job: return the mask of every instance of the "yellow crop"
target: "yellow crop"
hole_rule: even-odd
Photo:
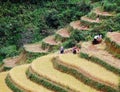
[[[90,74],[92,76],[98,79],[102,80],[106,82],[108,82],[117,86],[118,86],[119,80],[119,76],[117,76],[117,75],[113,73],[108,70],[107,71],[104,67],[100,66],[99,65],[89,61],[81,58],[77,55],[70,54],[66,54],[64,55],[60,55],[60,60],[68,65],[70,65],[74,66],[79,69],[81,69],[86,72]]]
[[[18,66],[12,69],[9,74],[10,74],[10,76],[14,83],[16,84],[27,91],[32,92],[53,92],[51,91],[50,91],[42,86],[39,85],[31,81],[27,78],[25,73],[29,66],[30,65],[20,65],[22,66]]]
[[[54,82],[70,88],[76,91],[81,92],[98,92],[98,91],[84,84],[75,78],[69,75],[70,74],[63,73],[53,68],[53,66],[51,60],[52,56],[48,55],[50,56],[45,56],[37,59],[35,60],[34,61],[31,66],[34,72],[35,72],[44,77],[50,79],[48,80],[54,81]]]
[[[8,73],[9,72],[3,72],[1,73],[0,74],[0,92],[12,92],[8,87],[5,82],[5,79]]]

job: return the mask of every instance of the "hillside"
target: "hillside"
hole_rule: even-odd
[[[120,20],[119,22],[120,14],[120,0],[103,0],[105,1],[97,0],[58,0],[54,1],[46,0],[48,1],[37,0],[21,1],[23,0],[17,1],[11,0],[7,1],[1,0],[0,3],[0,17],[0,54],[0,92],[120,92],[120,29]],[[98,44],[92,44],[92,42],[95,38],[93,37],[99,34],[103,35],[102,36],[102,41]],[[63,54],[60,54],[59,50],[62,45],[65,50]],[[77,48],[77,53],[73,55],[73,48],[75,45]]]

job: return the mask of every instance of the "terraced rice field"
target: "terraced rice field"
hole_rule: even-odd
[[[41,76],[42,76],[52,81],[53,82],[54,82],[68,88],[70,88],[74,90],[77,92],[98,92],[98,91],[86,85],[79,81],[75,78],[65,73],[63,73],[53,68],[52,61],[51,63],[52,56],[48,55],[50,56],[45,56],[37,59],[35,60],[34,61],[31,66],[32,70]]]
[[[114,15],[108,12],[102,11],[101,12],[99,8],[96,8],[93,12],[97,14],[97,15],[108,16],[112,16]]]
[[[63,37],[69,38],[70,36],[70,34],[67,29],[63,28],[59,30],[58,29],[57,34],[58,34]]]
[[[85,16],[84,16],[80,18],[82,19],[81,20],[87,21],[93,23],[100,23],[100,20],[98,19],[94,20],[89,18]]]
[[[64,55],[60,55],[59,58],[62,63],[63,61],[63,64],[66,64],[68,66],[72,66],[78,69],[79,70],[83,70],[83,74],[86,74],[89,78],[89,74],[93,80],[95,77],[96,80],[100,80],[102,82],[103,80],[103,84],[104,83],[112,85],[115,85],[117,87],[119,83],[119,76],[118,76],[115,74],[111,72],[100,66],[99,65],[92,62],[90,62],[86,60],[81,58],[77,55],[70,54],[66,54]]]
[[[94,56],[99,58],[105,62],[115,67],[120,69],[120,60],[116,58],[111,54],[104,50],[105,46],[99,44],[97,45],[93,45],[89,42],[84,42],[82,45],[81,53],[82,52],[89,54],[90,56]]]
[[[72,29],[84,30],[90,30],[87,26],[83,26],[80,22],[80,20],[76,21],[74,21],[70,23],[70,26],[74,28]]]
[[[40,43],[36,43],[38,44],[28,44],[24,45],[25,50],[29,52],[42,53],[48,52],[46,51],[48,50],[43,50]]]
[[[37,84],[31,81],[26,77],[26,73],[25,73],[29,66],[30,65],[20,65],[22,66],[18,66],[12,69],[9,73],[10,76],[13,82],[19,87],[26,90],[28,92],[28,91],[31,92],[53,92],[45,88],[44,87]],[[6,92],[8,91],[3,91]]]
[[[48,37],[43,40],[44,42],[49,44],[52,45],[58,45],[59,43],[55,41],[55,40],[54,36],[50,36]]]
[[[9,89],[5,82],[5,79],[8,73],[9,72],[4,72],[0,73],[0,92],[12,92],[11,89]]]
[[[110,41],[116,42],[119,46],[120,44],[120,33],[118,32],[109,32],[107,33],[107,37],[108,37],[112,40]]]

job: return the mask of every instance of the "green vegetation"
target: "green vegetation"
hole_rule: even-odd
[[[77,20],[82,16],[88,13],[92,8],[92,7],[90,4],[90,0],[80,0],[82,1],[76,0],[57,0],[55,1],[47,0],[48,1],[40,0],[2,0],[0,2],[0,43],[0,48],[7,48],[7,47],[15,45],[17,47],[17,51],[23,44],[35,42],[42,40],[45,37],[55,32],[54,31],[54,30],[65,25],[70,22],[74,20]],[[2,56],[0,52],[1,57],[0,58],[1,62],[6,56],[3,55],[3,52],[2,54]],[[14,50],[11,56],[15,55]],[[9,52],[7,55],[8,56],[10,56]]]

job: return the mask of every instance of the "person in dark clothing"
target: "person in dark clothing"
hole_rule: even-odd
[[[76,49],[78,48],[76,46],[72,48],[74,49],[72,50],[73,54],[76,54],[77,53]]]
[[[61,55],[62,54],[64,53],[64,49],[63,46],[61,46],[60,51]]]
[[[93,39],[92,44],[95,44],[93,45],[101,43],[102,39],[102,35],[100,34],[95,36],[94,37],[94,41]]]

